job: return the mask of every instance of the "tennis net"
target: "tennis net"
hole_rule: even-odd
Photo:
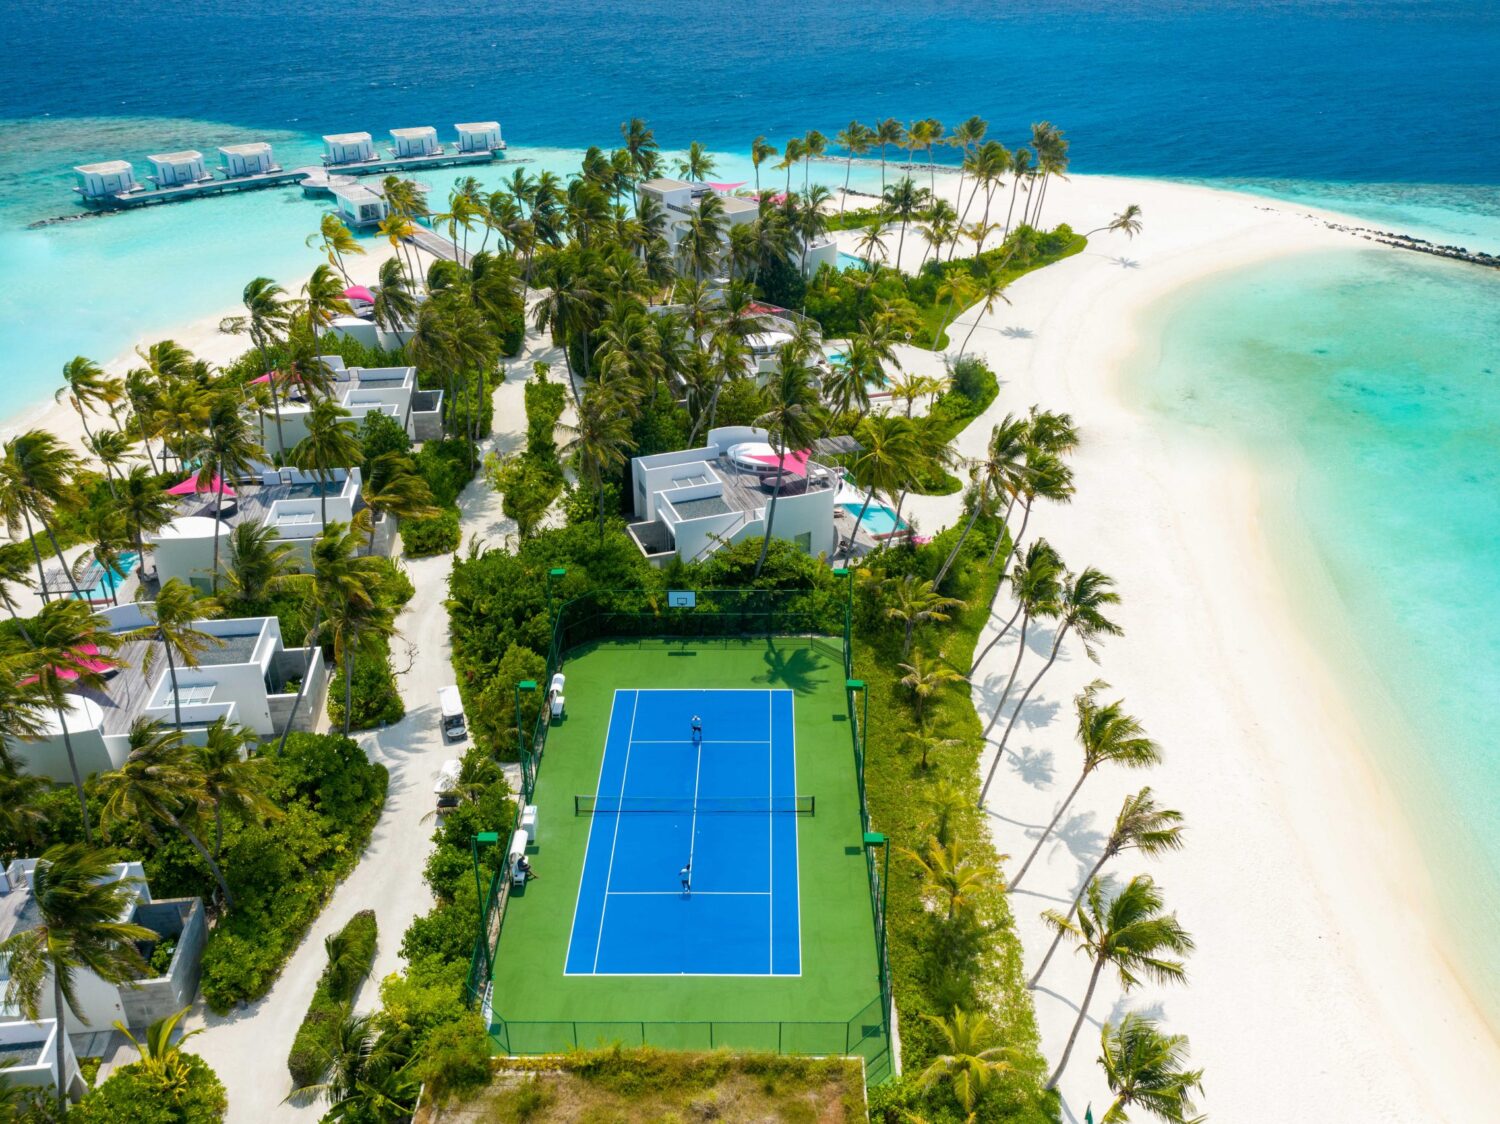
[[[604,796],[588,794],[574,794],[575,815],[652,813],[689,815],[740,814],[790,814],[811,816],[815,814],[815,797],[811,795],[717,798],[620,796]]]

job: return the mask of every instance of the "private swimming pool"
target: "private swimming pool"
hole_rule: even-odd
[[[837,268],[840,270],[851,268],[864,269],[868,269],[868,264],[865,259],[842,252],[838,253]]]
[[[80,589],[81,598],[85,600],[98,601],[111,599],[138,563],[138,554],[133,551],[120,553],[118,570],[105,570],[99,581],[91,589]]]
[[[878,538],[889,536],[899,530],[907,530],[907,524],[903,521],[898,523],[895,512],[887,506],[873,501],[864,510],[864,516],[859,526]],[[852,518],[859,519],[862,504],[841,504],[846,513]]]

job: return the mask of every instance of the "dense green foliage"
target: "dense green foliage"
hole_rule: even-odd
[[[437,515],[403,520],[401,527],[403,553],[414,558],[455,551],[460,541],[458,496],[473,477],[477,466],[473,447],[461,438],[425,442],[414,458],[418,472],[427,484],[432,494],[434,504],[442,510]]]
[[[332,1052],[339,1022],[351,1008],[360,983],[368,974],[376,951],[377,923],[373,910],[362,910],[328,941],[330,959],[321,976],[308,1009],[295,1037],[288,1059],[288,1067],[294,1086],[299,1088],[314,1083],[326,1059]]]
[[[369,762],[356,742],[334,735],[291,734],[283,756],[266,758],[271,774],[270,793],[285,815],[271,824],[227,827],[223,863],[237,898],[237,907],[212,930],[203,958],[202,992],[210,1006],[220,1012],[265,994],[337,883],[353,868],[383,807],[387,781],[386,768]],[[187,892],[208,893],[190,848],[174,839],[164,839],[162,846],[145,860],[153,892],[164,897]]]
[[[210,1066],[196,1054],[184,1053],[180,1056],[185,1072],[167,1088],[140,1061],[121,1067],[68,1112],[68,1119],[79,1124],[216,1124],[224,1118],[228,1103],[226,1088]]]

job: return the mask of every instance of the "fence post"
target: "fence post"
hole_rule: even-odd
[[[494,963],[488,940],[488,921],[490,898],[485,893],[480,875],[479,860],[479,844],[492,845],[498,844],[499,837],[497,832],[479,832],[471,840],[471,851],[476,887],[478,915],[478,938],[484,953],[484,959],[487,969],[487,979],[493,979],[494,971]]]

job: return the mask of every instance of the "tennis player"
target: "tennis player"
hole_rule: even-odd
[[[703,730],[701,718],[695,714],[691,720],[692,741],[701,743]]]
[[[682,867],[679,874],[683,895],[687,897],[691,896],[691,861],[690,861]]]

